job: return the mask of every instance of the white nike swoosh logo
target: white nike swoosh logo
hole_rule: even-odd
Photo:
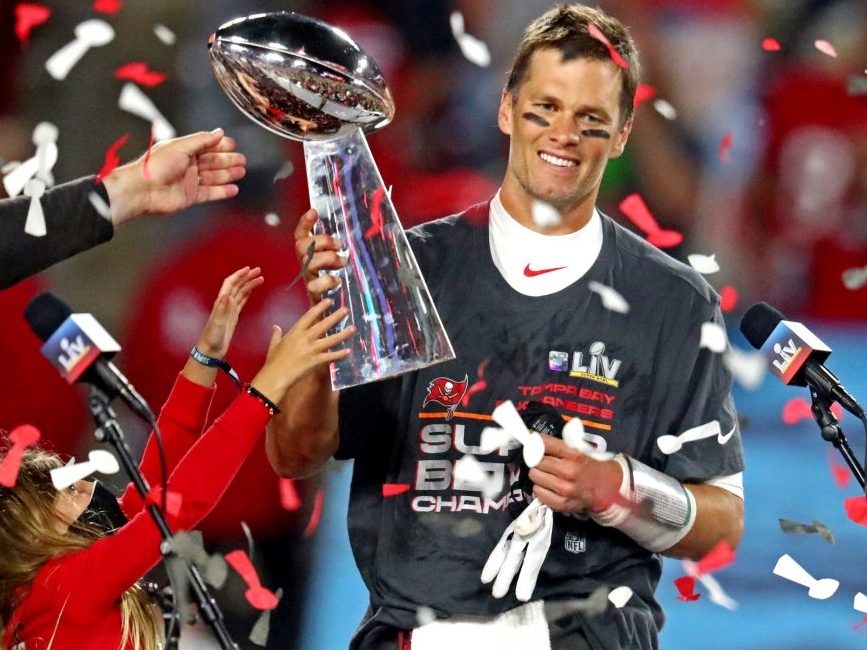
[[[731,430],[726,434],[718,433],[718,441],[720,445],[726,444],[733,435],[737,428],[737,424],[735,423]]]

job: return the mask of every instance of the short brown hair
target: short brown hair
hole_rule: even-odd
[[[506,90],[514,95],[525,80],[532,55],[540,49],[555,48],[563,52],[564,59],[583,58],[598,60],[611,60],[607,46],[595,38],[588,32],[588,26],[591,22],[597,26],[628,65],[621,73],[622,84],[620,101],[621,127],[632,116],[634,99],[640,77],[640,64],[637,50],[630,34],[621,22],[600,10],[578,4],[556,6],[529,24],[520,43],[508,75]]]

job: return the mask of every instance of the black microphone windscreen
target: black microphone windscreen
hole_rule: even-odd
[[[785,319],[784,315],[779,311],[765,302],[759,302],[750,307],[743,316],[740,323],[740,330],[751,345],[756,349],[760,349],[779,323]]]
[[[24,317],[32,331],[43,341],[47,340],[73,312],[69,305],[55,295],[49,292],[43,292],[36,296],[29,302],[24,311]]]

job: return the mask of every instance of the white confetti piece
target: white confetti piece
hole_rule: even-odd
[[[653,101],[653,106],[656,111],[665,118],[674,121],[677,117],[677,111],[669,102],[663,99],[657,99]]]
[[[491,415],[494,421],[515,438],[523,447],[522,451],[524,460],[528,467],[534,467],[540,462],[544,455],[544,443],[537,432],[530,432],[527,428],[513,403],[507,400],[496,407]]]
[[[176,37],[173,31],[164,25],[162,24],[156,24],[153,29],[153,31],[157,38],[163,43],[167,45],[173,45],[176,41]]]
[[[467,454],[455,462],[454,469],[454,490],[478,490],[485,498],[492,499],[498,496],[502,489],[502,480],[490,472],[486,471],[484,466],[474,456]]]
[[[832,597],[839,587],[839,581],[828,578],[816,579],[810,574],[795,560],[787,554],[783,554],[778,560],[773,570],[774,574],[808,588],[808,595],[813,598],[823,600]]]
[[[507,448],[514,439],[509,433],[503,429],[496,427],[485,427],[481,433],[479,446],[482,454],[487,454],[492,453],[502,448]]]
[[[75,39],[55,52],[45,63],[45,68],[52,77],[57,80],[64,80],[72,69],[90,48],[104,46],[113,40],[115,34],[113,28],[105,21],[98,19],[91,19],[78,24],[75,29]]]
[[[548,203],[537,200],[533,200],[531,208],[531,216],[535,224],[539,227],[545,229],[553,228],[562,224],[562,217],[557,209]]]
[[[119,465],[117,460],[110,452],[103,450],[94,450],[88,453],[89,460],[79,463],[71,462],[64,466],[50,471],[52,483],[57,490],[63,490],[96,472],[107,474],[113,474],[119,472]]]
[[[44,213],[40,200],[45,191],[45,183],[38,179],[34,178],[27,181],[24,188],[24,194],[31,198],[25,223],[24,232],[29,235],[36,237],[42,237],[47,234],[47,230]]]
[[[280,225],[281,221],[280,217],[275,213],[271,212],[266,214],[264,218],[265,223],[269,226],[275,227]]]
[[[573,417],[570,421],[565,424],[562,431],[562,437],[564,441],[568,446],[577,450],[589,457],[599,461],[606,461],[611,459],[616,455],[607,451],[606,441],[602,438],[594,437],[592,443],[590,437],[585,430],[582,421],[578,417]]]
[[[160,112],[153,103],[135,84],[130,82],[125,84],[121,91],[118,104],[121,109],[137,116],[153,124],[154,139],[158,141],[175,137],[176,131],[168,121]]]
[[[59,137],[59,128],[49,121],[38,123],[33,132],[32,140],[36,147],[37,171],[35,177],[45,183],[46,188],[54,185],[54,178],[52,170],[58,158],[58,152],[57,141]]]
[[[111,220],[111,209],[107,202],[96,192],[89,192],[88,197],[91,204],[98,213],[105,219]]]
[[[719,324],[710,322],[706,322],[701,325],[700,347],[709,349],[710,351],[721,354],[724,353],[727,347],[727,339],[725,329]]]
[[[758,351],[749,351],[730,346],[723,355],[723,362],[732,374],[735,380],[747,390],[757,390],[762,383],[767,371],[766,358]]]
[[[463,14],[457,10],[451,13],[450,19],[451,31],[464,57],[472,63],[480,67],[488,67],[491,62],[491,57],[490,52],[487,46],[484,42],[465,32],[464,19]]]
[[[421,606],[416,611],[416,620],[418,624],[418,627],[420,627],[433,622],[436,621],[436,616],[434,611],[432,608],[425,606]]]
[[[290,160],[285,162],[275,174],[273,178],[273,183],[288,177],[294,173],[294,163]]]
[[[690,265],[701,274],[712,274],[718,272],[720,269],[714,255],[689,254],[687,259],[688,259]]]
[[[845,287],[850,290],[855,291],[867,284],[867,266],[863,267],[856,267],[844,270],[842,274],[842,280]]]
[[[823,39],[819,39],[814,42],[815,48],[819,51],[828,56],[835,58],[837,58],[837,53],[835,47],[828,41]]]
[[[619,586],[612,590],[608,595],[608,599],[614,606],[614,607],[619,609],[625,606],[634,593],[629,586]]]
[[[601,299],[603,307],[611,311],[622,314],[628,313],[630,309],[628,302],[614,289],[596,281],[589,281],[588,288],[599,295]]]
[[[861,592],[857,592],[853,600],[853,608],[858,611],[862,613],[867,614],[867,596]]]

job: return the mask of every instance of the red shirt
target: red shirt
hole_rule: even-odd
[[[131,520],[114,534],[98,540],[84,550],[51,560],[42,567],[8,625],[4,641],[8,649],[23,641],[27,650],[89,650],[119,649],[121,636],[120,596],[160,561],[160,533],[134,487],[129,485],[120,503]],[[175,531],[192,529],[215,505],[264,430],[270,416],[262,403],[245,393],[240,395],[200,438],[214,390],[190,382],[180,376],[160,414],[159,425],[165,444],[169,477],[168,490],[183,496],[178,516],[166,515],[169,526]],[[152,437],[146,448],[141,465],[142,473],[151,486],[159,485],[159,465],[155,444]]]

